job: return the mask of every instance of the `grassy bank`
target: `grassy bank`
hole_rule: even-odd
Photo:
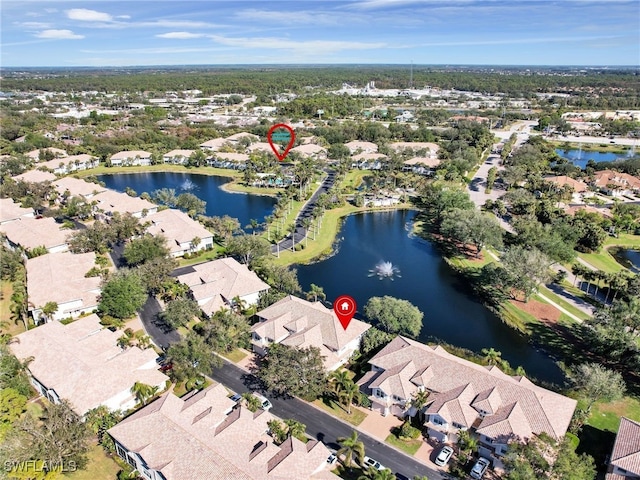
[[[614,273],[623,270],[624,266],[617,262],[609,250],[615,247],[636,249],[640,250],[640,236],[628,234],[621,234],[617,237],[609,237],[605,240],[604,245],[598,253],[580,253],[579,257],[596,269],[610,273]]]
[[[613,153],[626,154],[629,149],[617,144],[610,144],[608,138],[603,138],[601,144],[584,143],[560,141],[547,139],[547,142],[559,149],[564,149],[566,148],[579,150],[580,149],[584,152],[590,151],[591,152],[598,152]]]

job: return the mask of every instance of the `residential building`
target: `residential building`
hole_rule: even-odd
[[[67,237],[77,230],[65,229],[51,217],[40,218],[28,217],[22,217],[16,220],[0,225],[0,232],[4,234],[12,247],[21,247],[26,250],[31,250],[37,247],[44,246],[49,253],[63,252],[68,250]]]
[[[213,247],[213,234],[209,231],[197,221],[193,219],[183,212],[175,209],[166,209],[154,214],[151,218],[151,223],[147,229],[148,233],[155,235],[163,235],[167,240],[167,244],[172,257],[178,257],[182,256],[186,253],[190,253]],[[199,242],[194,243],[194,239],[199,239]]]
[[[146,200],[136,197],[132,197],[127,194],[108,189],[93,196],[92,200],[97,202],[95,208],[101,211],[108,216],[112,216],[114,212],[126,213],[127,212],[138,218],[153,214],[157,212],[158,206]]]
[[[588,185],[583,181],[574,179],[565,175],[561,176],[553,176],[544,178],[545,181],[553,184],[560,191],[566,188],[571,192],[572,200],[577,202],[582,200],[582,197],[593,194],[588,189]]]
[[[19,203],[14,203],[12,199],[7,198],[5,199],[0,199],[0,225],[20,219],[25,218],[34,218],[34,212],[33,208],[23,208]]]
[[[622,416],[610,458],[609,465],[605,480],[627,480],[640,479],[640,423]]]
[[[259,152],[268,153],[273,153],[273,151],[269,143],[262,142],[258,142],[250,145],[247,150],[251,153]]]
[[[63,158],[68,156],[66,151],[58,148],[52,147],[48,147],[46,148],[33,150],[26,153],[25,155],[29,158],[36,162],[43,161],[46,159],[45,155],[47,154],[54,158]]]
[[[100,163],[98,158],[87,154],[80,154],[52,160],[40,164],[39,167],[45,167],[53,171],[54,174],[60,175],[64,175],[75,171],[79,171],[97,167]]]
[[[386,161],[389,158],[385,155],[380,153],[361,153],[352,156],[352,166],[361,169],[367,169],[376,170],[382,168],[382,162]]]
[[[70,196],[82,197],[87,201],[99,193],[107,191],[107,189],[101,185],[72,177],[68,176],[57,179],[51,183],[61,197]]]
[[[428,402],[424,411],[426,418],[425,423],[429,436],[443,442],[456,442],[459,430],[473,430],[480,441],[479,455],[494,459],[504,454],[509,443],[513,441],[525,441],[535,435],[545,433],[557,440],[562,439],[567,430],[576,406],[575,400],[537,386],[523,376],[509,376],[496,367],[484,367],[450,354],[440,346],[430,346],[399,336],[387,345],[369,361],[372,369],[357,383],[369,394],[372,401],[372,408],[386,415],[390,413],[400,416],[416,414],[410,403],[415,392],[422,390],[429,392]]]
[[[640,178],[628,174],[610,170],[603,170],[594,173],[593,185],[602,192],[608,195],[615,196],[633,195],[640,192]]]
[[[302,144],[298,146],[291,149],[291,152],[296,152],[305,157],[316,159],[327,159],[327,150],[323,147],[316,144]]]
[[[213,151],[217,151],[221,149],[225,144],[229,144],[226,139],[222,138],[216,138],[200,144],[200,147],[204,150]]]
[[[180,164],[184,165],[188,163],[189,159],[193,154],[195,150],[185,150],[175,149],[163,155],[163,163]]]
[[[347,142],[345,145],[349,150],[351,154],[364,153],[378,153],[378,145],[372,142],[360,141],[354,141]]]
[[[73,254],[69,252],[51,253],[27,260],[27,291],[29,302],[29,310],[36,323],[42,320],[42,307],[48,302],[54,302],[58,303],[58,309],[52,316],[51,320],[60,320],[67,317],[75,318],[84,313],[89,313],[97,309],[101,283],[101,277],[85,277],[86,273],[95,266],[95,253]]]
[[[115,154],[110,157],[110,162],[112,166],[146,166],[151,165],[151,153],[144,151],[123,151]]]
[[[258,142],[260,138],[256,135],[246,132],[239,132],[241,133],[234,134],[226,138],[226,141],[232,144],[236,143],[243,139],[248,139],[251,143]]]
[[[333,310],[327,308],[319,302],[310,302],[290,295],[263,310],[257,312],[258,322],[252,326],[252,342],[253,350],[260,355],[266,355],[269,345],[276,343],[302,348],[313,346],[319,348],[327,371],[335,370],[346,363],[353,354],[359,348],[362,337],[371,325],[356,319],[352,319],[347,328],[343,328]]]
[[[429,175],[433,173],[441,163],[440,159],[428,157],[414,157],[404,161],[403,170],[423,175]]]
[[[436,158],[440,147],[436,144],[431,142],[394,142],[387,145],[392,149],[397,152],[410,151],[414,153],[418,156],[425,156],[431,158]]]
[[[50,322],[16,336],[17,341],[10,343],[9,347],[19,360],[34,359],[27,364],[31,381],[36,390],[51,402],[58,403],[63,399],[68,400],[77,414],[84,415],[87,411],[102,405],[113,411],[120,410],[125,411],[136,406],[136,400],[130,389],[137,382],[157,387],[160,391],[164,390],[168,377],[159,371],[156,361],[157,355],[153,349],[142,350],[136,346],[124,350],[116,344],[122,333],[118,331],[112,331],[102,326],[98,315],[92,314],[65,325],[59,322]]]
[[[179,281],[190,287],[193,298],[197,301],[205,314],[210,315],[222,308],[231,308],[238,298],[244,306],[256,305],[259,299],[260,294],[266,292],[270,287],[265,283],[252,271],[232,258],[223,258],[181,269],[181,273],[176,277]]]
[[[35,183],[50,182],[54,181],[57,177],[52,173],[39,170],[30,170],[11,178],[16,181],[21,181],[29,183]]]
[[[137,470],[142,478],[150,479],[179,480],[200,478],[210,480],[244,479],[266,480],[338,478],[327,472],[329,451],[323,444],[314,439],[304,443],[292,436],[279,446],[274,443],[269,431],[268,423],[277,418],[262,409],[254,413],[241,406],[235,406],[223,385],[218,384],[180,398],[169,392],[145,407],[126,418],[108,431],[114,440],[117,454]]]

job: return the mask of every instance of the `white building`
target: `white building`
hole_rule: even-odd
[[[151,165],[151,153],[144,151],[123,151],[115,154],[111,156],[110,161],[112,166],[146,166]]]

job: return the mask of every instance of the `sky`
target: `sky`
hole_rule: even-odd
[[[3,0],[0,4],[0,63],[3,67],[28,66],[134,66],[157,65],[305,64],[526,65],[640,65],[640,0],[361,0],[347,1],[217,0],[67,1]]]

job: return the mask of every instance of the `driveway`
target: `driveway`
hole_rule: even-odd
[[[148,335],[151,337],[155,344],[165,350],[169,345],[180,341],[180,336],[178,332],[165,323],[159,318],[159,314],[162,310],[161,305],[155,297],[149,296],[145,304],[139,312],[140,318]]]

